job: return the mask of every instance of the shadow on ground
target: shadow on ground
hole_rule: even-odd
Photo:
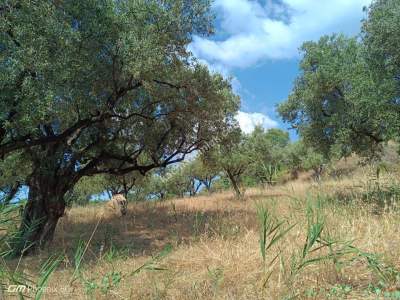
[[[72,261],[79,243],[89,243],[85,256],[85,262],[89,263],[105,257],[126,256],[147,256],[157,254],[168,242],[174,246],[195,242],[203,235],[227,238],[235,238],[246,228],[247,230],[256,226],[254,212],[242,209],[227,209],[223,207],[211,210],[204,210],[196,208],[190,209],[177,208],[172,202],[159,204],[155,203],[143,205],[132,205],[124,217],[120,217],[113,215],[103,217],[100,221],[93,216],[74,218],[64,218],[60,220],[53,242],[43,253],[64,253]],[[242,227],[238,226],[239,220]]]

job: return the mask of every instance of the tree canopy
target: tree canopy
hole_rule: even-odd
[[[375,1],[368,10],[368,17],[364,22],[361,38],[348,38],[341,35],[326,36],[321,38],[318,42],[305,42],[301,49],[304,55],[300,65],[301,72],[288,99],[277,108],[283,119],[296,128],[305,141],[327,156],[347,156],[354,152],[367,156],[376,155],[381,149],[382,143],[399,137],[400,104],[399,99],[399,48],[400,44],[396,32],[400,19],[400,3],[396,1]]]
[[[1,95],[1,136],[0,152],[3,156],[20,149],[28,149],[33,159],[43,154],[42,148],[49,145],[62,158],[72,168],[79,164],[78,174],[87,175],[103,172],[121,173],[136,169],[147,170],[166,161],[175,154],[190,152],[226,124],[227,113],[237,109],[237,101],[230,93],[229,84],[218,75],[210,75],[206,68],[193,62],[185,47],[190,40],[190,35],[195,32],[203,33],[207,25],[207,4],[197,0],[192,7],[185,1],[167,1],[163,6],[156,1],[87,1],[81,3],[41,1],[39,5],[26,0],[14,5],[6,4],[2,10],[2,68],[0,84],[3,91]],[[107,166],[107,162],[123,164],[123,167]],[[146,164],[139,164],[139,157],[145,157]]]

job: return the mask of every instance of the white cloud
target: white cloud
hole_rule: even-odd
[[[274,0],[269,0],[263,5],[256,1],[244,0],[216,0],[214,5],[217,15],[221,18],[220,29],[228,38],[220,41],[211,40],[200,37],[195,37],[189,49],[198,57],[206,61],[215,68],[224,70],[236,67],[246,67],[268,58],[273,59],[292,58],[298,56],[298,49],[305,40],[316,40],[322,35],[337,32],[352,34],[356,33],[360,27],[360,22],[363,17],[362,7],[370,4],[372,0],[282,0],[278,3]]]
[[[241,111],[239,111],[237,116],[236,117],[243,132],[247,134],[250,133],[254,130],[255,126],[261,126],[267,129],[273,128],[278,126],[278,123],[266,115],[265,115],[261,113],[248,113]]]

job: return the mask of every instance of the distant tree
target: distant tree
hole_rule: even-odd
[[[171,193],[181,197],[188,195],[189,196],[194,196],[198,194],[203,187],[208,191],[210,191],[213,182],[220,172],[219,170],[214,167],[210,164],[208,165],[204,162],[204,158],[202,154],[198,154],[196,157],[191,160],[182,163],[170,172],[167,180],[169,188],[168,188],[171,192]]]
[[[97,175],[89,177],[83,177],[75,184],[73,189],[70,190],[66,193],[64,198],[67,206],[78,205],[83,205],[81,206],[87,205],[93,196],[102,194],[106,191],[105,186],[107,185],[107,181],[104,175],[102,173],[101,175]]]
[[[183,197],[187,195],[194,196],[197,192],[195,185],[195,180],[192,172],[190,172],[189,165],[185,162],[176,166],[170,167],[168,173],[164,175],[165,186],[168,197]]]
[[[278,106],[278,110],[283,119],[291,124],[300,134],[306,144],[314,149],[324,157],[343,157],[355,152],[365,156],[373,156],[381,150],[382,144],[393,136],[394,119],[398,118],[398,104],[393,103],[393,99],[385,97],[385,92],[381,90],[381,84],[377,81],[365,58],[365,48],[357,39],[334,35],[330,37],[323,37],[317,42],[308,42],[302,45],[304,56],[300,64],[301,74],[296,81],[294,88],[287,101]]]
[[[213,182],[217,179],[221,172],[216,166],[211,164],[207,164],[204,154],[199,154],[196,158],[196,159],[191,162],[192,166],[192,171],[196,180],[202,184],[208,192],[210,192],[212,187]]]
[[[180,175],[181,173],[181,177],[185,178],[186,183],[187,181],[185,194],[189,194],[189,196],[195,196],[199,192],[202,185],[202,181],[198,180],[198,176],[200,175],[200,170],[196,160],[192,160],[192,161],[183,162],[182,165]]]
[[[22,186],[22,184],[18,181],[11,183],[1,187],[0,190],[0,203],[3,204],[8,205],[12,201],[19,191]]]
[[[168,183],[167,178],[168,178],[169,168],[161,168],[163,169],[156,170],[146,175],[147,180],[144,181],[143,188],[146,199],[151,200],[157,199],[160,200],[165,200],[169,195]]]
[[[124,198],[129,200],[129,194],[134,188],[134,187],[138,185],[139,181],[143,180],[143,176],[138,172],[133,172],[122,175],[111,175],[107,174],[104,177],[106,181],[104,184],[104,189],[109,193],[110,199],[114,195],[118,194],[122,194],[126,197]]]
[[[311,147],[308,147],[303,158],[302,166],[304,170],[313,170],[314,174],[313,175],[315,180],[320,181],[325,166],[328,162],[327,158],[322,154],[313,150]]]
[[[163,200],[167,198],[176,197],[194,196],[198,194],[202,187],[210,191],[212,183],[218,175],[218,171],[212,169],[204,164],[200,154],[193,159],[176,165],[170,166],[161,170],[156,170],[145,176],[139,177],[133,185],[128,196],[133,193],[132,197],[136,199],[140,194],[142,199],[158,199]]]
[[[250,173],[255,177],[257,182],[272,184],[277,174],[282,168],[284,164],[284,159],[285,149],[289,143],[289,133],[279,129],[273,129],[265,130],[261,127],[257,126],[252,133],[248,136],[246,141],[248,152],[251,162]]]
[[[250,162],[249,149],[247,149],[246,139],[239,128],[231,131],[225,136],[211,149],[205,153],[205,163],[209,168],[218,169],[225,173],[226,176],[229,180],[238,198],[242,197],[244,192],[243,177],[249,166]]]
[[[320,180],[325,166],[330,162],[324,155],[319,152],[315,151],[312,147],[307,147],[302,140],[300,140],[295,142],[288,145],[285,150],[284,157],[285,164],[291,174],[292,179],[297,179],[299,171],[304,171],[313,170],[314,174],[313,175],[316,180]]]
[[[221,175],[217,178],[215,179],[211,188],[211,192],[220,192],[225,191],[231,188],[232,187],[231,183],[229,179],[226,175],[225,173],[221,173]]]
[[[285,165],[288,169],[293,180],[297,179],[300,171],[304,170],[304,158],[306,157],[307,149],[303,142],[300,140],[289,144],[285,149],[284,154],[284,163]]]
[[[3,1],[0,5],[0,149],[0,158],[6,160],[13,155],[19,154],[30,171],[23,181],[29,188],[29,196],[21,224],[19,236],[12,244],[15,255],[26,254],[51,240],[59,218],[64,214],[65,196],[82,177],[100,174],[124,175],[134,171],[144,174],[153,169],[182,161],[186,155],[211,143],[215,137],[234,125],[234,116],[239,104],[238,98],[232,94],[230,83],[217,74],[211,74],[206,67],[198,64],[187,49],[193,35],[208,35],[212,30],[212,19],[209,0],[141,0],[116,1],[112,0],[72,1]]]

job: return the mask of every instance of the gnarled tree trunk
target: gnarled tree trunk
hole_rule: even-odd
[[[65,208],[64,196],[68,189],[69,185],[68,181],[64,178],[58,178],[49,174],[34,174],[31,177],[28,183],[29,189],[29,194],[27,203],[24,210],[20,227],[18,234],[13,242],[13,254],[17,256],[29,254],[38,248],[42,248],[53,239],[54,232],[58,222],[59,218],[63,216]]]

